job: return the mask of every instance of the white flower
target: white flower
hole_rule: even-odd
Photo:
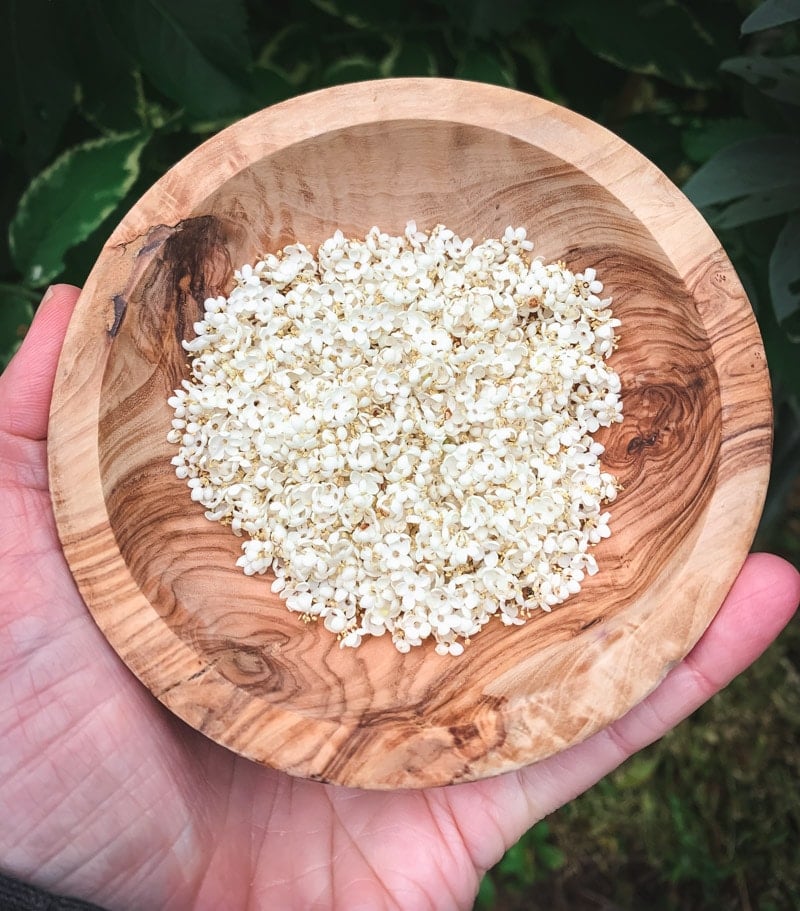
[[[338,330],[342,338],[349,344],[359,349],[367,349],[370,345],[370,335],[368,329],[368,324],[365,320],[363,314],[353,314],[339,324]]]
[[[592,268],[587,268],[582,275],[578,273],[575,277],[581,296],[587,298],[591,295],[599,295],[603,289],[602,283],[596,279],[596,270]]]
[[[474,325],[479,327],[487,323],[494,310],[494,301],[490,294],[483,293],[475,296],[472,301],[469,308],[469,315]]]
[[[415,275],[418,269],[417,259],[413,251],[407,250],[391,262],[391,272],[398,278],[404,279]]]
[[[371,507],[379,491],[379,484],[374,475],[367,473],[363,474],[355,471],[350,473],[350,483],[346,486],[345,495],[355,507],[362,509],[366,509]]]
[[[411,540],[408,536],[394,532],[386,535],[383,540],[375,546],[375,551],[381,561],[381,565],[387,573],[409,569],[414,565],[410,556]]]
[[[348,647],[355,648],[360,645],[363,634],[359,629],[352,629],[341,639],[340,644],[341,647]]]
[[[332,608],[326,611],[324,619],[324,625],[327,630],[333,633],[338,634],[344,632],[348,624],[348,620],[344,612],[337,608]]]
[[[325,320],[317,318],[310,321],[301,327],[301,338],[305,344],[308,344],[313,352],[318,355],[322,352],[323,348],[329,343],[332,335],[332,331],[329,323]]]
[[[321,410],[321,418],[323,423],[329,426],[337,427],[345,425],[355,420],[358,413],[358,401],[353,394],[343,389],[336,389],[326,397]]]
[[[417,351],[424,357],[439,357],[446,354],[452,347],[452,339],[450,335],[446,330],[431,327],[422,329],[414,335],[414,340]]]
[[[392,371],[388,370],[384,367],[380,367],[375,374],[372,380],[372,387],[373,399],[376,404],[384,404],[391,401],[392,397],[398,395],[402,381],[400,372],[396,370]]]
[[[477,576],[484,589],[491,595],[501,600],[508,600],[512,598],[516,587],[516,584],[513,576],[501,567],[496,566],[493,568],[477,570]]]

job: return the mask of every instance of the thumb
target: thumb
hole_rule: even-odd
[[[80,292],[71,285],[54,285],[47,290],[22,345],[0,378],[0,433],[32,440],[46,439],[49,409],[57,363],[68,324]]]

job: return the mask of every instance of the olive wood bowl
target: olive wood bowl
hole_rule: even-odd
[[[751,546],[768,479],[772,422],[766,361],[749,303],[726,255],[699,213],[657,168],[611,132],[561,107],[509,89],[442,79],[398,79],[343,86],[295,98],[236,123],[200,146],[155,184],[116,227],[87,280],[61,354],[50,422],[50,481],[58,528],[70,568],[95,621],[125,663],[167,708],[209,738],[257,762],[310,779],[371,788],[424,787],[487,777],[543,759],[585,738],[632,709],[687,654],[713,618]],[[612,536],[593,550],[601,568],[570,601],[513,629],[492,621],[458,658],[437,656],[430,643],[400,655],[386,636],[346,650],[318,624],[305,624],[270,591],[269,577],[245,577],[235,565],[241,542],[225,527],[207,521],[169,462],[176,449],[165,440],[173,414],[166,399],[189,371],[180,340],[191,336],[206,297],[229,292],[234,269],[298,239],[312,248],[337,229],[361,237],[374,225],[400,234],[410,218],[428,230],[439,222],[476,240],[500,235],[508,225],[527,227],[537,255],[565,261],[574,272],[594,265],[622,322],[620,346],[610,361],[623,380],[624,421],[597,435],[607,448],[603,463],[624,486],[612,508]]]

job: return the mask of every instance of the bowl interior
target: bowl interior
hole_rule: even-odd
[[[434,724],[439,701],[450,718],[456,707],[475,722],[477,682],[494,681],[494,698],[513,698],[516,687],[531,688],[512,674],[505,683],[495,680],[497,668],[534,655],[569,667],[572,642],[633,621],[652,605],[642,598],[677,548],[684,546],[712,491],[720,434],[718,388],[707,335],[684,282],[649,231],[617,198],[576,167],[536,146],[488,128],[428,120],[381,121],[323,134],[255,160],[215,189],[175,230],[154,226],[145,244],[155,255],[117,292],[128,306],[108,358],[102,385],[99,442],[102,482],[111,526],[131,574],[165,624],[235,686],[301,714],[339,721],[401,711],[422,713]],[[410,218],[426,229],[440,223],[475,239],[500,235],[507,225],[526,226],[539,256],[564,260],[573,271],[595,266],[622,324],[620,345],[611,362],[623,379],[625,421],[598,436],[608,449],[603,464],[617,475],[624,489],[612,510],[612,537],[594,550],[602,570],[568,603],[515,629],[492,622],[461,659],[440,658],[427,646],[399,656],[387,639],[369,641],[358,650],[340,649],[331,635],[289,613],[270,589],[268,577],[247,578],[234,566],[241,542],[226,528],[207,522],[169,463],[175,449],[164,440],[172,417],[166,399],[187,374],[187,357],[180,344],[200,315],[205,297],[230,291],[233,269],[296,240],[314,247],[338,228],[360,237],[374,225],[400,234]]]

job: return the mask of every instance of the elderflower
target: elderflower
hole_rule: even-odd
[[[400,653],[433,639],[438,654],[455,656],[494,616],[508,626],[521,625],[533,610],[549,611],[580,591],[583,580],[599,571],[591,548],[610,535],[610,513],[603,508],[617,496],[617,480],[600,466],[604,449],[591,435],[622,419],[621,383],[605,360],[615,348],[618,325],[593,267],[578,273],[531,256],[533,246],[523,228],[508,227],[501,238],[475,243],[440,225],[427,234],[410,221],[402,237],[372,229],[361,242],[337,232],[321,244],[315,256],[300,242],[238,270],[230,297],[210,298],[184,347],[191,357],[190,375],[168,400],[174,415],[167,439],[178,448],[171,464],[209,520],[225,523],[244,540],[237,564],[247,575],[274,574],[271,589],[307,622],[318,620],[345,647],[358,647],[365,637],[388,635]]]

